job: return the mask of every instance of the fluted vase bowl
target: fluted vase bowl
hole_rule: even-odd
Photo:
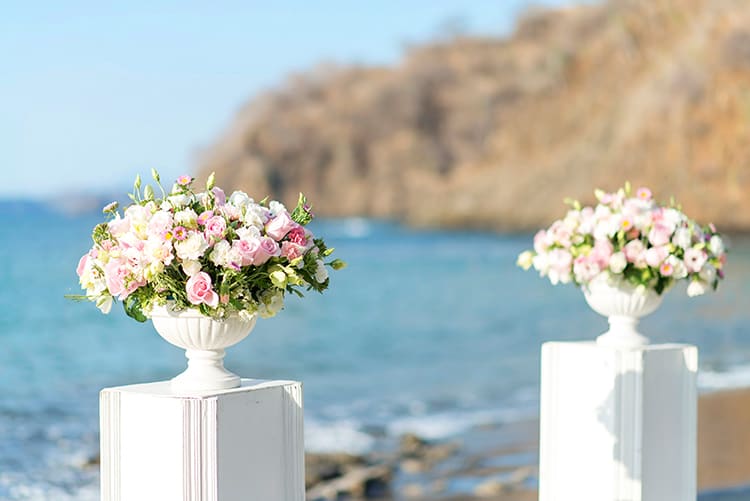
[[[226,348],[236,344],[249,335],[257,320],[257,314],[242,318],[238,313],[220,321],[206,316],[194,309],[187,309],[180,311],[174,311],[168,306],[154,306],[151,319],[158,334],[170,343],[186,350],[187,369],[171,380],[172,389],[181,392],[214,390],[240,387],[240,377],[225,369],[223,362]]]
[[[596,338],[597,343],[601,345],[619,348],[634,348],[649,344],[648,338],[639,332],[637,328],[640,318],[654,312],[660,305],[663,297],[652,289],[641,286],[635,286],[624,281],[613,282],[603,278],[596,279],[583,287],[584,296],[589,306],[596,312],[608,318],[609,330]]]

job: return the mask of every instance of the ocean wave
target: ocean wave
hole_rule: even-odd
[[[407,416],[395,419],[386,428],[390,435],[398,436],[407,433],[412,433],[429,440],[437,440],[446,439],[458,435],[478,426],[505,424],[535,418],[535,409],[508,408],[493,409],[458,411],[449,411],[419,416]]]
[[[699,371],[697,379],[699,390],[704,391],[711,391],[736,388],[746,387],[750,386],[750,364],[744,365],[737,365],[729,367],[727,370],[718,371],[710,370],[703,370]]]
[[[354,454],[362,454],[371,450],[375,443],[375,438],[362,430],[362,424],[354,420],[349,419],[330,422],[319,421],[311,418],[305,418],[305,447],[307,451],[320,453],[343,452]]]
[[[349,418],[329,421],[306,417],[305,428],[306,449],[310,452],[345,452],[353,454],[361,454],[371,451],[381,437],[369,433],[368,429],[384,430],[386,438],[396,438],[407,433],[413,433],[427,440],[441,440],[457,436],[479,426],[505,424],[534,418],[537,412],[536,408],[504,408],[500,409],[466,410],[455,410],[419,415],[406,415],[392,418],[383,426],[372,427],[359,420]]]

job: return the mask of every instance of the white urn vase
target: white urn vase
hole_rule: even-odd
[[[599,345],[625,349],[647,345],[649,341],[647,337],[638,332],[637,328],[640,318],[654,312],[660,305],[663,297],[652,289],[641,286],[635,286],[624,281],[611,281],[605,278],[598,278],[583,287],[584,296],[589,306],[596,312],[608,318],[609,330],[596,338]]]
[[[206,316],[194,309],[174,311],[168,306],[154,306],[151,315],[151,319],[158,334],[170,343],[186,350],[188,365],[186,370],[171,380],[172,390],[179,392],[202,391],[235,388],[240,386],[240,377],[225,369],[223,362],[226,348],[239,342],[250,334],[257,320],[257,313],[244,318],[239,315],[233,315],[225,319],[217,320]]]

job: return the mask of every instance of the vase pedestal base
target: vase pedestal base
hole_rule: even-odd
[[[305,501],[304,473],[303,410],[301,383],[290,381],[268,381],[243,379],[240,388],[184,393],[176,392],[170,381],[104,389],[100,396],[101,458],[101,501],[244,501],[251,499],[270,501]]]
[[[542,346],[539,501],[696,501],[696,395],[697,349],[693,346],[672,344],[613,348],[594,342],[549,342]]]
[[[188,369],[171,380],[171,387],[174,392],[185,393],[196,391],[205,391],[229,389],[241,387],[241,378],[224,367],[223,362],[225,355],[225,349],[207,350],[188,349],[185,354],[188,361]]]

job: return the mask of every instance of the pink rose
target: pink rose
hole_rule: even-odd
[[[88,261],[89,255],[90,254],[85,254],[80,258],[76,271],[78,276],[81,277],[86,267]]]
[[[268,261],[271,257],[280,255],[280,249],[278,243],[274,239],[267,237],[260,237],[260,244],[253,258],[253,264],[259,266]]]
[[[293,221],[287,211],[282,211],[274,218],[269,221],[265,226],[265,230],[266,234],[278,242],[285,237],[290,231],[300,226],[299,224]]]
[[[639,268],[645,267],[646,263],[645,258],[645,246],[641,240],[634,240],[629,242],[624,246],[623,251],[625,255],[628,262],[633,263]]]
[[[232,243],[232,248],[240,258],[240,262],[241,266],[247,266],[253,264],[257,253],[260,247],[260,239],[254,238],[244,239],[237,240]]]
[[[112,296],[120,296],[120,300],[128,296],[125,287],[125,280],[128,274],[128,269],[121,263],[115,260],[113,260],[105,265],[104,271],[107,288]],[[119,295],[124,294],[123,297]]]
[[[207,241],[216,241],[220,240],[224,237],[226,230],[226,222],[222,216],[212,216],[205,221],[205,225],[204,234]]]
[[[668,244],[671,238],[672,231],[670,229],[667,225],[660,223],[656,223],[649,233],[648,238],[650,243],[654,246],[660,246]]]
[[[172,214],[166,211],[159,211],[152,216],[148,224],[147,231],[149,235],[157,236],[161,237],[171,230],[173,223]]]
[[[613,253],[613,244],[607,239],[597,239],[589,257],[590,260],[598,265],[599,268],[603,269],[607,268],[610,258]]]
[[[219,300],[218,294],[213,291],[212,286],[211,278],[206,272],[200,272],[190,277],[186,284],[187,295],[190,303],[195,305],[206,304],[211,307],[217,307]]]
[[[121,219],[118,213],[115,219],[111,220],[108,224],[108,228],[111,234],[115,236],[119,236],[124,234],[130,231],[130,219],[127,217]]]
[[[231,221],[235,221],[240,219],[242,214],[241,215],[241,210],[233,205],[229,204],[224,204],[226,205],[221,206],[219,210],[223,216],[227,219]]]
[[[296,259],[304,254],[304,247],[290,241],[284,241],[281,246],[281,256],[282,256],[290,260]]]
[[[667,246],[651,247],[646,251],[645,256],[646,263],[650,266],[655,268],[660,266],[662,262],[666,259],[669,254],[669,250]]]
[[[541,254],[545,252],[548,246],[546,242],[547,238],[546,231],[544,230],[540,230],[534,235],[533,243],[534,249],[536,253]]]
[[[580,283],[587,283],[594,279],[602,270],[597,262],[597,261],[585,256],[578,256],[573,263],[573,271],[577,281]]]

